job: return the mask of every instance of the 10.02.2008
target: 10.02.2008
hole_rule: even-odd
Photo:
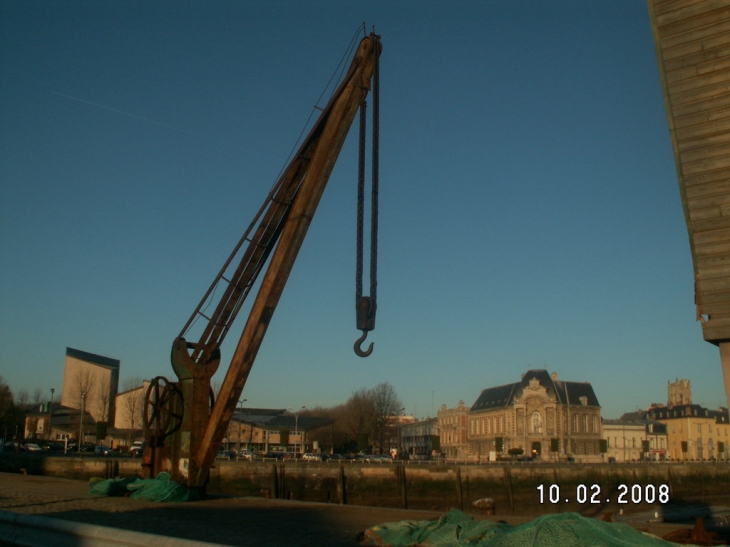
[[[588,485],[584,484],[577,484],[573,500],[561,490],[560,485],[556,484],[545,485],[541,484],[537,487],[539,503],[543,504],[548,503],[552,504],[576,502],[580,504],[607,504],[613,501],[619,504],[637,504],[646,503],[650,504],[657,503],[666,504],[669,500],[669,486],[665,484],[656,485],[650,484],[643,485],[637,484],[631,485],[619,484],[612,495],[617,495],[615,499],[610,498],[608,493],[603,493],[601,485],[595,484]]]

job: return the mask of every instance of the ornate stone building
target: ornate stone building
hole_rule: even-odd
[[[460,400],[458,406],[450,409],[443,404],[437,415],[437,427],[440,440],[440,449],[446,458],[459,460],[466,458],[468,450],[467,437],[468,419],[467,415],[469,410],[465,405],[464,401]]]
[[[561,381],[555,373],[550,374],[544,369],[526,371],[520,382],[484,389],[468,413],[467,441],[469,456],[483,461],[491,456],[507,456],[511,449],[522,449],[524,455],[545,460],[556,460],[570,457],[583,462],[602,462],[601,447],[601,408],[590,383]]]

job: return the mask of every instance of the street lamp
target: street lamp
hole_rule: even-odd
[[[247,401],[247,399],[243,399],[239,401],[240,406],[241,414],[239,417],[239,430],[238,434],[237,453],[237,459],[240,454],[241,444],[242,423],[243,407],[243,403]]]
[[[54,388],[50,388],[51,396],[51,400],[49,408],[49,414],[48,435],[48,440],[52,439],[51,438],[52,428],[52,409],[53,401],[55,390]]]
[[[81,454],[82,443],[82,439],[84,427],[85,400],[86,393],[84,390],[81,394],[82,403],[81,407],[80,420],[79,432],[78,449],[79,454]]]
[[[296,413],[295,411],[295,439],[294,446],[295,458],[298,453],[298,448],[297,444],[298,436],[298,416],[299,412],[300,412],[306,408],[306,406],[302,406]]]

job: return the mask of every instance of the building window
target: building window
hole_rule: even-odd
[[[594,415],[591,418],[591,432],[595,433],[598,432],[597,417],[598,416]]]
[[[582,432],[587,432],[588,430],[588,416],[584,414],[582,416]]]
[[[542,421],[540,413],[536,411],[532,415],[532,433],[536,433],[541,434],[542,432]]]
[[[573,432],[578,432],[578,416],[579,415],[575,414],[573,416],[573,425],[572,423]]]

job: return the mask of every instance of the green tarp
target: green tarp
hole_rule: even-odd
[[[163,472],[153,479],[127,478],[103,480],[99,479],[91,479],[90,483],[89,494],[97,496],[127,496],[136,499],[148,501],[163,502],[184,502],[198,499],[197,491],[189,489],[173,481],[168,473]]]
[[[453,508],[449,513],[434,521],[403,521],[379,525],[365,531],[363,545],[385,547],[594,547],[677,547],[674,543],[640,532],[627,524],[605,522],[581,516],[577,513],[568,513],[545,515],[519,526],[512,526],[487,520],[478,520]]]

